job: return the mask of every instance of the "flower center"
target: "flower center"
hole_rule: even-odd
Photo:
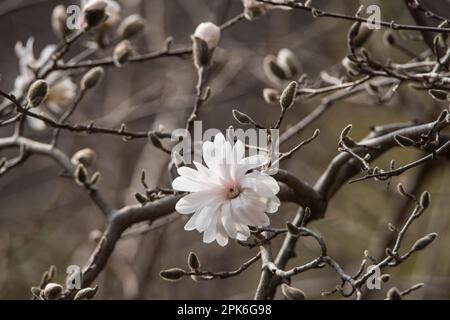
[[[240,195],[240,190],[237,186],[233,186],[229,188],[228,188],[227,192],[227,196],[229,199],[233,199]]]

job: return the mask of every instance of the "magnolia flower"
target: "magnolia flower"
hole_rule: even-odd
[[[120,14],[121,8],[118,2],[111,0],[81,0],[81,4],[83,11],[90,10],[103,10],[104,8],[106,14],[108,15],[108,19],[103,23],[102,27],[108,30],[115,25],[120,21]],[[84,24],[83,20],[81,24]]]
[[[275,213],[278,209],[280,202],[276,195],[280,189],[274,178],[263,172],[255,170],[264,164],[267,156],[259,155],[244,158],[245,150],[244,144],[239,140],[233,145],[220,133],[214,137],[214,142],[208,141],[203,143],[203,158],[206,165],[193,161],[197,170],[185,166],[177,169],[180,176],[171,183],[176,191],[191,192],[179,200],[176,205],[176,210],[181,214],[194,214],[185,226],[185,230],[197,230],[203,233],[203,241],[208,244],[216,240],[219,245],[224,246],[228,243],[228,238],[246,240],[250,235],[249,226],[258,227],[269,225],[269,218],[265,213]]]
[[[17,98],[25,95],[28,88],[35,79],[35,75],[31,68],[41,68],[49,59],[57,47],[53,45],[49,45],[45,47],[38,58],[35,57],[33,48],[34,42],[34,38],[29,38],[24,46],[20,41],[16,44],[15,49],[19,64],[19,76],[16,78],[13,93]],[[49,85],[48,95],[45,101],[33,111],[37,113],[43,113],[51,117],[50,111],[56,114],[62,113],[65,107],[75,98],[76,90],[76,85],[69,77],[65,77],[59,72],[53,72],[46,78]],[[33,129],[38,130],[42,130],[46,127],[43,121],[31,117],[27,117],[28,122]]]
[[[221,35],[221,31],[219,27],[216,25],[210,22],[203,22],[205,23],[200,23],[197,27],[194,33],[194,37],[196,37],[206,42],[208,46],[209,49],[212,50],[218,46],[220,39]]]

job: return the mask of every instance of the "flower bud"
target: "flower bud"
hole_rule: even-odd
[[[216,25],[210,22],[205,22],[199,24],[196,29],[193,36],[206,42],[209,49],[209,50],[213,50],[218,46],[221,36],[221,32],[220,28]]]
[[[94,186],[99,181],[101,176],[100,172],[96,171],[91,177],[89,181],[89,185],[91,186]]]
[[[107,17],[106,12],[105,10],[107,6],[107,2],[104,0],[91,0],[83,7],[84,19],[87,24],[88,28],[94,28],[98,26],[104,22]]]
[[[276,61],[279,66],[285,71],[286,75],[290,78],[292,78],[299,74],[301,70],[301,66],[299,61],[295,54],[289,49],[287,48],[282,48],[278,53]]]
[[[293,81],[285,88],[280,97],[280,105],[282,109],[282,110],[286,110],[292,106],[294,102],[296,94],[297,86],[297,82]]]
[[[54,300],[59,298],[60,297],[63,290],[63,288],[61,285],[54,283],[48,283],[45,287],[43,292],[43,296],[45,300]]]
[[[76,169],[74,174],[76,183],[82,186],[84,186],[86,182],[88,177],[88,173],[83,164],[79,164]]]
[[[264,71],[266,75],[269,79],[275,83],[279,84],[283,81],[290,79],[284,70],[284,69],[280,67],[276,61],[276,57],[272,55],[269,55],[265,57],[263,64]]]
[[[387,300],[402,300],[401,294],[399,290],[395,287],[393,287],[388,291],[387,296]]]
[[[385,283],[389,281],[391,277],[391,275],[389,274],[384,274],[380,276],[380,280]]]
[[[31,292],[35,298],[39,299],[43,299],[41,297],[41,290],[42,292],[41,288],[37,287],[31,287]]]
[[[36,80],[30,87],[28,91],[27,97],[28,105],[34,108],[34,107],[38,107],[46,98],[48,94],[48,85],[46,81],[44,80]]]
[[[241,0],[244,7],[244,15],[247,20],[252,20],[257,17],[266,13],[267,11],[267,7],[265,4],[261,3],[256,0]]]
[[[437,235],[436,233],[431,233],[417,240],[412,247],[412,250],[415,251],[423,250],[424,249],[429,245],[436,239]]]
[[[307,300],[307,298],[304,292],[301,290],[297,288],[292,287],[284,283],[281,285],[281,289],[284,296],[289,300]]]
[[[400,135],[395,135],[394,138],[397,143],[401,146],[406,148],[407,147],[411,147],[415,145],[417,143],[411,139],[407,137]]]
[[[342,65],[345,69],[347,73],[351,76],[356,76],[360,74],[361,73],[360,66],[355,62],[347,57],[346,57],[341,61]]]
[[[232,111],[233,116],[239,123],[244,124],[251,124],[255,122],[246,114],[239,111],[235,109],[233,110]]]
[[[450,96],[447,92],[447,91],[435,89],[432,89],[428,91],[429,95],[435,100],[440,101],[440,102],[450,100]]]
[[[81,86],[82,90],[88,90],[94,88],[102,79],[104,75],[104,69],[101,67],[95,67],[91,69],[83,76],[83,77],[81,81]]]
[[[300,235],[300,231],[299,228],[294,225],[290,222],[288,222],[286,226],[287,226],[287,229],[289,233],[290,234],[295,237],[298,237]]]
[[[211,50],[209,50],[207,43],[203,40],[199,38],[193,36],[192,38],[193,46],[193,57],[194,63],[197,68],[206,67],[210,65],[212,60],[212,54]]]
[[[135,192],[135,197],[138,202],[143,205],[145,204],[149,201],[146,196],[142,195],[142,194],[137,192],[136,194]]]
[[[66,36],[70,33],[70,29],[67,26],[67,13],[66,9],[64,5],[59,5],[54,8],[52,13],[51,22],[52,28],[56,36],[60,38],[64,38]]]
[[[84,167],[88,167],[92,165],[95,161],[97,157],[96,152],[93,150],[89,148],[85,148],[78,151],[72,156],[71,161],[74,165],[82,164]]]
[[[132,48],[131,44],[129,40],[124,40],[117,44],[116,46],[113,53],[113,57],[114,63],[117,67],[121,67],[128,59],[130,56],[132,52]]]
[[[118,35],[123,39],[129,39],[134,37],[140,33],[145,29],[146,23],[145,25],[145,20],[138,14],[133,14],[124,19],[119,26],[117,30]]]
[[[78,291],[74,298],[74,300],[90,300],[94,297],[98,290],[98,286],[93,287],[95,288],[88,288],[82,289]]]
[[[271,104],[278,103],[279,101],[280,94],[278,91],[278,90],[270,88],[264,88],[263,91],[263,97],[266,103]]]
[[[182,278],[186,273],[183,269],[177,268],[172,268],[170,269],[164,270],[160,272],[160,276],[165,280],[170,281],[176,281]]]
[[[420,203],[421,207],[425,209],[428,208],[429,205],[431,201],[430,198],[430,193],[428,191],[424,191],[421,196],[420,199]]]
[[[200,268],[200,262],[198,257],[194,252],[190,252],[189,256],[188,257],[188,264],[191,269],[196,270]]]

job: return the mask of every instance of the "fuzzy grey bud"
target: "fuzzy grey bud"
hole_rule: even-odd
[[[145,20],[138,14],[133,14],[124,19],[119,26],[117,30],[118,35],[123,39],[129,39],[134,37],[140,33],[145,29],[146,23],[145,25]]]
[[[51,22],[52,28],[56,36],[60,38],[64,38],[66,36],[70,33],[70,30],[67,26],[67,17],[68,19],[66,8],[64,5],[57,5],[53,10],[51,18]]]
[[[182,270],[184,269],[176,268],[172,268],[170,269],[164,270],[160,272],[160,276],[165,280],[170,281],[176,281],[180,279],[184,276],[186,275],[186,271]]]
[[[342,65],[346,70],[347,73],[351,76],[356,76],[360,74],[361,72],[359,65],[354,61],[347,57],[346,57],[341,61]]]
[[[76,183],[82,186],[84,186],[86,182],[88,177],[88,173],[83,164],[79,164],[76,169],[74,174]]]
[[[429,205],[431,201],[430,199],[431,197],[429,192],[428,191],[424,191],[421,196],[420,199],[420,203],[421,207],[425,209],[428,208]]]
[[[98,183],[98,180],[99,182],[101,176],[100,172],[96,171],[92,176],[90,180],[89,181],[89,185],[93,186]]]
[[[447,91],[435,89],[432,89],[428,91],[429,95],[435,100],[440,101],[445,101],[449,100],[449,95],[447,92]]]
[[[284,283],[284,284],[281,285],[281,289],[284,296],[289,300],[307,300],[307,298],[304,292],[301,290],[297,288],[292,287]]]
[[[280,97],[280,105],[282,109],[282,110],[286,110],[290,108],[293,104],[295,99],[296,94],[297,86],[298,85],[296,81],[293,81],[285,88]]]
[[[105,0],[96,0],[88,2],[83,8],[84,18],[88,27],[90,28],[94,28],[100,26],[108,17],[105,10],[107,6],[107,4]]]
[[[37,299],[42,299],[41,296],[41,290],[42,292],[41,288],[37,287],[32,287],[31,290],[32,295]]]
[[[48,85],[46,81],[44,80],[36,80],[30,87],[28,91],[27,97],[28,105],[34,108],[34,107],[38,107],[46,98],[48,94]]]
[[[43,291],[43,296],[45,300],[55,300],[59,298],[60,297],[63,290],[63,288],[61,285],[54,283],[48,283],[45,287]]]
[[[289,49],[287,48],[282,48],[278,53],[276,61],[279,66],[283,69],[286,75],[290,78],[292,78],[298,75],[301,71],[301,66],[296,55]]]
[[[412,247],[412,250],[415,251],[423,250],[424,249],[429,245],[436,239],[437,235],[436,233],[431,233],[417,240]]]
[[[78,291],[74,298],[74,300],[90,300],[94,297],[98,290],[98,286],[93,287],[95,288],[85,288]]]
[[[143,205],[148,202],[148,201],[147,197],[146,197],[140,193],[135,193],[135,197],[138,202]]]
[[[149,134],[149,136],[150,140],[155,147],[160,149],[163,148],[161,141],[156,134],[152,132],[152,133]]]
[[[401,146],[406,148],[407,147],[411,147],[415,145],[417,143],[411,139],[407,137],[400,135],[395,135],[394,138],[397,143]]]
[[[190,252],[188,258],[188,264],[191,269],[196,270],[200,268],[200,261],[198,257],[194,252]]]
[[[72,156],[71,161],[74,165],[82,164],[86,168],[91,166],[91,165],[95,163],[97,156],[96,152],[93,150],[89,148],[85,148],[78,151]]]
[[[233,116],[239,123],[244,124],[251,124],[255,122],[246,114],[239,111],[235,109],[233,110],[232,111]]]
[[[267,56],[266,56],[263,63],[264,71],[267,77],[273,82],[278,84],[289,79],[288,75],[286,73],[282,67],[277,63],[276,58],[275,56],[271,55]]]
[[[294,225],[290,222],[288,222],[286,226],[288,231],[292,236],[297,237],[300,235],[300,231],[299,228]]]
[[[91,69],[82,77],[81,84],[82,91],[83,90],[88,90],[93,88],[99,84],[99,83],[102,79],[104,75],[104,69],[101,67],[95,67]]]
[[[386,299],[389,300],[402,300],[401,294],[399,290],[395,287],[393,287],[388,291]]]
[[[117,67],[121,67],[128,59],[132,53],[132,48],[131,44],[129,40],[123,40],[114,48],[113,57],[114,63]]]
[[[266,103],[271,104],[277,103],[279,102],[280,94],[278,90],[270,88],[264,88],[263,91],[263,97]]]
[[[193,36],[192,38],[193,46],[193,55],[194,63],[197,68],[206,67],[210,65],[212,58],[212,52],[208,47],[208,46],[207,42],[197,37]]]
[[[390,274],[384,274],[380,276],[380,280],[385,283],[389,281],[391,277]]]

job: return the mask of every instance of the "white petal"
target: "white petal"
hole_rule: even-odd
[[[249,170],[257,168],[263,165],[266,159],[266,156],[260,155],[254,155],[256,156],[252,156],[241,159],[238,164],[239,164],[237,168],[236,176],[238,179],[246,174]]]
[[[273,213],[277,212],[280,205],[280,201],[278,197],[274,196],[268,200],[266,211],[268,213]]]
[[[213,169],[216,167],[215,160],[215,156],[214,152],[215,148],[213,143],[209,141],[206,141],[203,145],[203,158],[206,165],[209,169]]]
[[[223,247],[227,245],[228,243],[228,237],[226,232],[221,222],[218,220],[217,224],[216,239],[216,240],[219,245]]]
[[[196,221],[199,215],[199,211],[198,210],[195,214],[194,213],[185,225],[184,228],[187,231],[191,231],[196,229]]]
[[[204,191],[192,193],[185,196],[178,201],[175,208],[177,212],[183,214],[187,214],[192,213],[198,210],[203,207],[210,205],[215,202],[218,203],[219,201],[219,197],[214,190],[208,190]]]
[[[217,227],[217,223],[218,217],[220,215],[215,215],[212,220],[210,224],[206,230],[204,231],[203,238],[203,242],[205,243],[209,243],[213,242],[216,238]]]
[[[232,238],[236,238],[237,232],[237,230],[235,222],[231,215],[231,201],[227,201],[229,202],[224,203],[221,209],[221,221],[227,234]]]
[[[211,186],[208,182],[196,181],[186,178],[182,176],[178,176],[172,183],[173,190],[174,189],[179,191],[192,192],[197,192],[207,190],[211,188]]]

